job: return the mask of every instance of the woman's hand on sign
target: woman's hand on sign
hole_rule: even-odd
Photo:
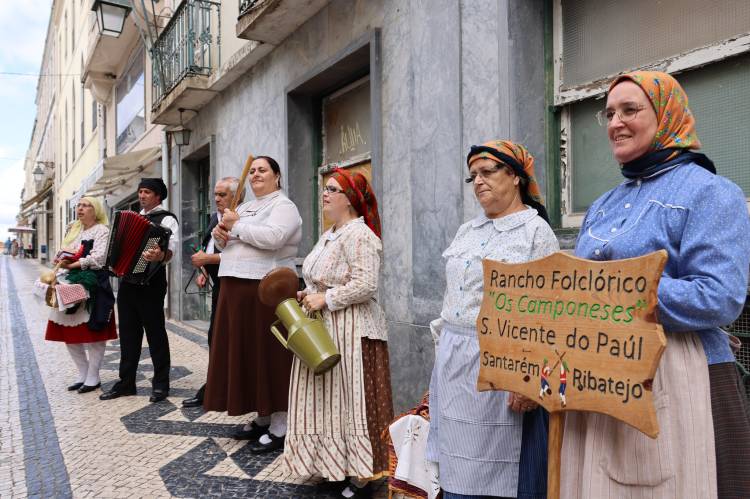
[[[538,406],[538,404],[532,400],[522,395],[514,393],[509,393],[507,404],[513,411],[521,413],[530,411],[536,409]]]
[[[222,215],[221,225],[225,227],[227,231],[231,231],[234,225],[239,219],[239,215],[234,211],[226,209]]]

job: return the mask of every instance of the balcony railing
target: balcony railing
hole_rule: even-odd
[[[241,0],[239,4],[239,14],[240,18],[243,15],[260,1],[261,0]]]
[[[152,52],[153,97],[152,102],[154,108],[185,78],[189,76],[202,75],[209,76],[214,68],[219,67],[221,58],[220,43],[221,22],[220,17],[220,2],[208,0],[183,0],[155,43]]]

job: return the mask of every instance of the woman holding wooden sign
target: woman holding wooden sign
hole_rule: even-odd
[[[217,246],[222,249],[219,272],[221,283],[209,361],[207,384],[203,404],[207,411],[226,411],[230,415],[241,415],[257,411],[258,417],[234,434],[235,439],[255,440],[250,449],[255,453],[263,453],[283,447],[286,428],[287,397],[292,356],[269,332],[275,317],[273,308],[263,305],[258,298],[258,282],[271,270],[278,267],[295,268],[295,259],[301,236],[302,221],[296,206],[281,190],[281,173],[278,163],[270,157],[260,156],[252,161],[242,178],[247,177],[255,198],[223,213],[222,218],[212,233]],[[235,196],[241,196],[242,183]]]
[[[430,408],[431,422],[426,458],[439,464],[440,483],[447,499],[469,496],[536,498],[546,496],[547,414],[533,401],[519,395],[500,391],[478,392],[476,387],[479,367],[479,347],[476,324],[483,296],[483,259],[488,258],[513,263],[520,263],[544,257],[559,250],[558,241],[549,225],[534,173],[533,158],[524,147],[505,140],[496,140],[471,148],[467,160],[469,175],[465,182],[472,184],[476,197],[484,212],[460,227],[453,241],[443,255],[446,260],[446,288],[441,318],[431,325],[441,331],[430,387]]]
[[[745,300],[750,262],[750,224],[744,194],[738,186],[717,174],[713,162],[694,150],[701,148],[686,95],[677,81],[667,73],[640,71],[618,77],[610,86],[606,107],[599,115],[600,124],[606,127],[614,157],[621,165],[624,182],[595,201],[586,214],[576,246],[576,256],[597,260],[612,260],[640,256],[663,248],[669,255],[658,289],[658,317],[669,340],[652,386],[660,433],[655,440],[608,416],[591,413],[567,414],[562,455],[561,496],[575,498],[664,497],[686,499],[721,497],[750,497],[750,426],[727,335],[718,328],[737,319]]]

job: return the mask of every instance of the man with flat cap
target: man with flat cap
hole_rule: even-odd
[[[111,389],[100,396],[100,400],[109,400],[124,396],[136,394],[136,372],[139,363],[144,329],[154,369],[150,402],[158,402],[165,399],[169,393],[170,356],[168,339],[165,327],[164,304],[167,288],[166,265],[175,253],[179,236],[179,226],[176,216],[164,208],[161,204],[168,196],[167,187],[161,178],[143,178],[138,187],[138,196],[141,209],[140,214],[156,224],[172,230],[166,253],[159,248],[144,251],[143,256],[155,268],[151,277],[145,284],[138,284],[125,277],[121,281],[117,298],[121,355],[119,371],[119,380]]]

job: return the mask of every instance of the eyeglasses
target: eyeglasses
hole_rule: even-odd
[[[89,204],[79,203],[76,206],[76,208],[93,208],[93,205]]]
[[[344,191],[333,186],[327,185],[322,188],[324,193],[334,194],[337,193],[343,193]]]
[[[602,127],[606,127],[613,119],[616,114],[621,122],[626,123],[633,121],[636,117],[639,111],[640,111],[646,108],[642,106],[627,105],[621,109],[616,111],[611,109],[607,109],[601,110],[596,113],[596,117],[598,124]]]
[[[491,176],[503,169],[506,165],[498,163],[493,167],[488,167],[482,168],[474,172],[470,172],[470,176],[464,179],[465,183],[470,184],[475,182],[476,178],[480,177],[484,180],[488,179]]]

